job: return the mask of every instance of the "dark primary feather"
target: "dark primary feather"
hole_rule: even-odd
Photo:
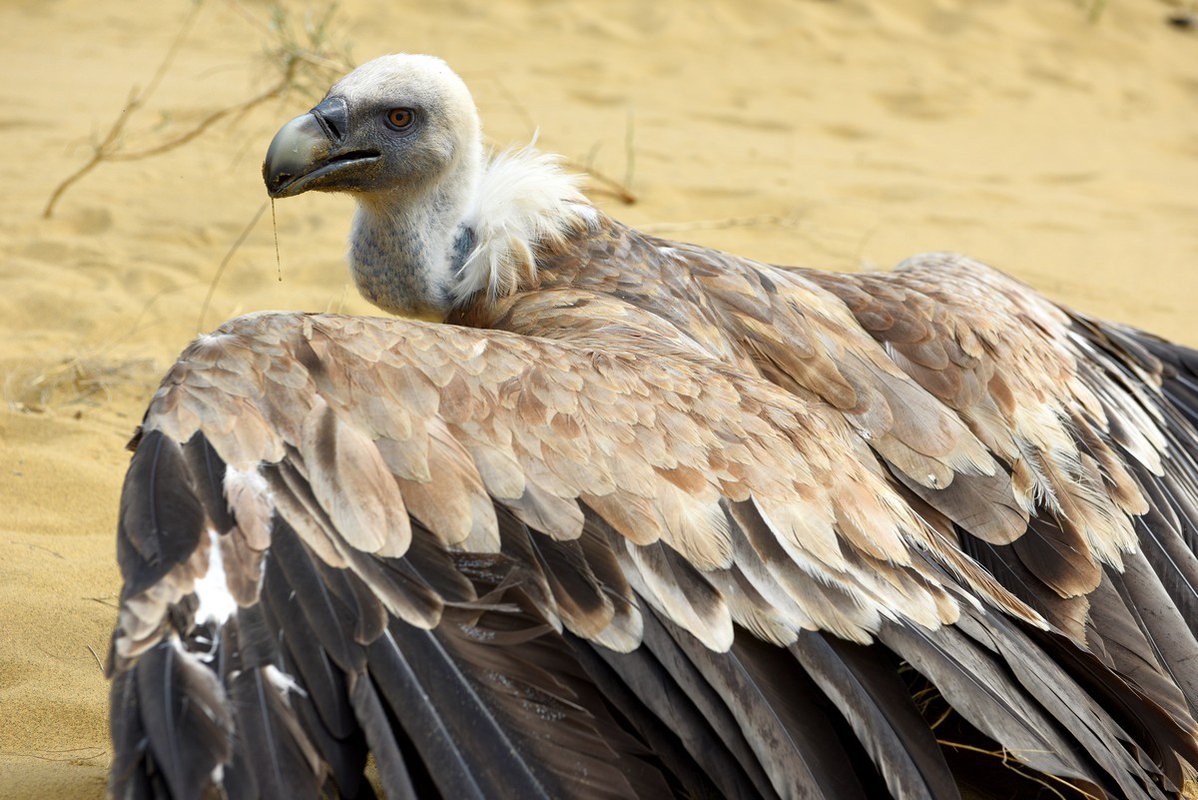
[[[884,776],[891,793],[897,797],[958,798],[960,794],[934,735],[920,715],[897,671],[894,659],[876,648],[867,648],[816,633],[804,632],[790,648],[804,669],[844,715]]]
[[[666,688],[659,700],[671,704],[675,702],[672,695],[680,691],[697,709],[703,721],[698,727],[711,729],[749,777],[758,793],[767,797],[778,796],[777,788],[773,786],[765,767],[754,752],[750,740],[750,732],[743,730],[729,703],[703,674],[701,669],[689,659],[682,647],[660,624],[652,620],[646,620],[645,637],[642,649],[648,651],[664,671],[656,674]]]
[[[204,525],[203,509],[192,488],[192,479],[179,443],[154,430],[145,434],[132,459],[122,494],[117,544],[119,561],[126,579],[124,593],[132,596],[153,585],[175,566],[187,560],[196,549]]]
[[[215,675],[207,669],[194,657],[165,642],[142,656],[133,672],[125,675],[135,681],[137,698],[135,708],[144,729],[147,745],[144,757],[153,760],[174,797],[199,798],[205,781],[231,757],[233,744],[233,722]]]
[[[745,798],[775,796],[759,766],[748,754],[748,747],[743,738],[734,728],[729,714],[694,677],[694,670],[680,668],[687,662],[671,660],[672,649],[660,657],[645,646],[630,653],[619,653],[580,642],[575,645],[580,662],[605,696],[630,722],[663,763],[673,765],[675,779],[682,785],[685,795]]]

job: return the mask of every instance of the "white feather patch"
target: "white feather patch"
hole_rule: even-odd
[[[203,577],[195,581],[194,590],[199,602],[195,620],[200,623],[211,622],[222,624],[237,610],[237,604],[228,587],[221,552],[219,536],[215,530],[208,529],[209,543],[209,556],[207,573]]]
[[[275,689],[285,696],[289,692],[293,692],[305,697],[307,697],[307,692],[298,684],[294,678],[271,664],[267,664],[263,669],[263,674]]]

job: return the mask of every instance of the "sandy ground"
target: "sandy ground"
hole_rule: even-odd
[[[1198,345],[1193,315],[1198,294],[1198,34],[1165,23],[1179,7],[1159,0],[1111,0],[1094,25],[1082,0],[759,0],[755,2],[415,2],[347,0],[330,27],[334,42],[349,41],[358,61],[389,51],[431,52],[447,58],[472,84],[493,142],[526,142],[539,127],[541,144],[630,184],[636,203],[595,195],[614,215],[665,234],[780,262],[840,269],[884,268],[921,249],[958,249],[1008,270],[1064,302]],[[112,539],[127,440],[157,379],[194,333],[237,313],[266,308],[369,310],[348,285],[342,257],[350,205],[344,198],[306,196],[277,207],[282,283],[277,278],[269,212],[229,262],[203,321],[196,319],[225,252],[264,202],[257,166],[275,128],[318,98],[300,91],[219,123],[187,146],[147,160],[103,164],[64,195],[53,220],[39,217],[53,186],[84,161],[136,86],[144,87],[191,9],[191,2],[10,1],[1,5],[0,118],[0,370],[5,402],[0,411],[0,797],[101,797],[108,758],[105,682],[93,651],[104,658],[118,587]],[[162,141],[270,86],[276,69],[261,55],[272,43],[266,3],[206,0],[153,98],[130,118],[123,141],[127,151]]]

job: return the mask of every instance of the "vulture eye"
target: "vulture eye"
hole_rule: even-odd
[[[405,131],[411,127],[415,119],[415,115],[412,109],[408,108],[397,108],[389,111],[386,116],[386,121],[389,127],[397,131]]]

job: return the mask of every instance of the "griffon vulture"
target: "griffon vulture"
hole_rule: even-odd
[[[117,551],[125,583],[111,653],[112,792],[117,798],[306,797],[536,798],[1172,797],[1193,780],[1198,693],[1198,352],[1063,308],[998,272],[958,255],[921,255],[884,274],[836,274],[774,266],[633,231],[589,204],[552,158],[529,150],[486,156],[475,107],[463,82],[438,58],[394,54],[363,65],[336,84],[321,103],[278,131],[263,166],[271,196],[343,191],[357,200],[349,257],[357,287],[380,308],[423,320],[271,312],[237,318],[191,344],[165,378],[142,421],[121,501]]]

